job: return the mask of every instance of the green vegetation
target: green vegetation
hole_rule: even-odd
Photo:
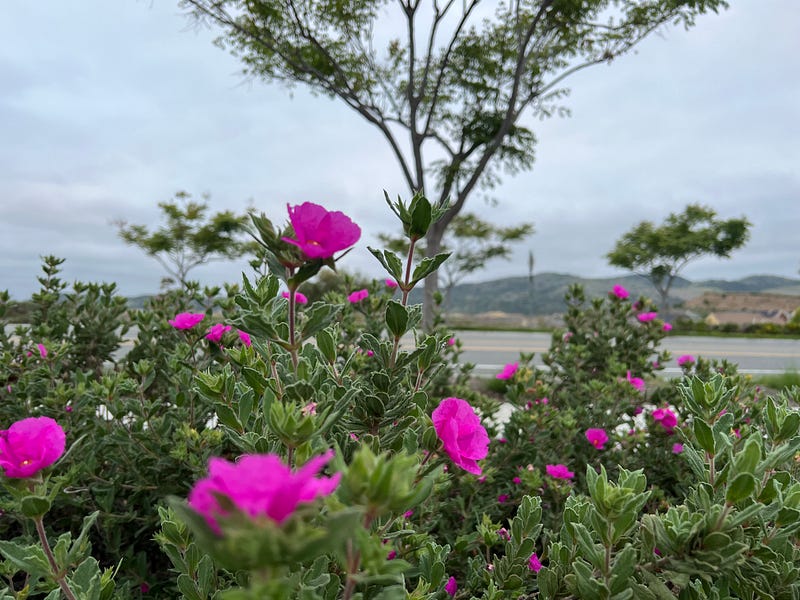
[[[607,256],[611,265],[630,270],[649,278],[660,296],[662,311],[669,312],[669,293],[678,274],[689,262],[703,256],[713,256],[728,259],[733,251],[743,246],[749,237],[750,222],[745,218],[722,220],[716,218],[716,212],[710,208],[695,204],[686,206],[683,212],[670,214],[662,225],[658,226],[649,221],[643,221],[623,236]]]

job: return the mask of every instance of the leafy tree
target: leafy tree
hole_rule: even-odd
[[[716,218],[716,212],[711,208],[691,203],[681,214],[671,213],[662,225],[657,226],[649,221],[641,222],[621,238],[607,257],[611,265],[627,269],[649,278],[660,296],[662,307],[667,310],[669,292],[676,276],[689,262],[702,256],[730,257],[732,251],[742,247],[748,239],[750,223],[746,218],[722,220]]]
[[[483,220],[472,212],[454,217],[440,247],[442,252],[451,252],[450,256],[440,268],[444,284],[444,306],[449,308],[449,301],[452,289],[468,275],[483,269],[490,260],[500,258],[508,260],[511,256],[511,244],[520,241],[534,232],[532,223],[523,223],[515,226],[505,227],[498,226]],[[380,233],[379,238],[384,245],[401,254],[408,253],[408,239],[402,236],[394,237]],[[420,254],[427,255],[426,244],[415,246]]]
[[[367,0],[180,0],[180,5],[201,22],[214,24],[225,32],[216,42],[243,60],[245,75],[291,86],[302,83],[316,93],[340,99],[382,134],[398,163],[410,192],[420,191],[435,202],[450,203],[446,215],[427,231],[428,257],[440,253],[444,232],[475,189],[496,186],[502,171],[513,174],[533,166],[536,136],[522,116],[527,113],[541,117],[566,113],[562,101],[568,90],[562,86],[569,76],[589,66],[609,62],[628,51],[657,28],[670,23],[692,26],[697,15],[728,6],[725,0],[531,0],[485,5],[480,0],[440,1],[401,0],[390,3]],[[435,271],[425,282],[425,324],[431,326],[434,293],[439,289]],[[387,40],[376,40],[375,32],[389,32]]]
[[[247,244],[239,239],[239,234],[245,231],[246,216],[238,216],[229,210],[206,216],[208,208],[208,196],[204,196],[204,202],[193,201],[190,193],[178,191],[173,201],[158,203],[166,220],[166,225],[151,233],[145,225],[130,225],[122,220],[115,222],[120,237],[128,244],[138,246],[162,265],[173,279],[185,288],[187,284],[187,275],[192,268],[217,260],[227,260],[239,257],[248,249]]]

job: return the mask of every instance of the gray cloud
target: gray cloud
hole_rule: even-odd
[[[213,32],[191,29],[175,5],[168,3],[87,1],[80,4],[15,0],[5,4],[0,36],[0,284],[20,297],[34,290],[39,255],[52,253],[66,257],[66,279],[117,279],[124,294],[148,293],[157,289],[162,273],[157,263],[119,241],[110,222],[119,218],[155,226],[159,217],[156,203],[182,188],[196,195],[211,192],[212,210],[243,210],[250,201],[278,221],[284,220],[285,204],[311,200],[348,212],[364,227],[365,240],[347,260],[347,268],[380,275],[364,246],[375,243],[374,233],[395,228],[381,192],[407,194],[394,160],[380,135],[345,107],[331,100],[242,79],[237,61],[212,45]],[[579,74],[569,81],[572,118],[530,121],[540,141],[534,170],[507,179],[492,193],[499,205],[491,209],[475,196],[469,206],[492,220],[534,220],[538,233],[519,248],[514,261],[495,265],[479,278],[526,274],[528,247],[535,250],[538,270],[600,275],[615,273],[602,258],[621,234],[642,219],[658,220],[689,202],[706,202],[725,216],[747,215],[754,223],[752,239],[731,261],[701,260],[686,270],[688,277],[736,277],[759,272],[795,276],[799,265],[800,195],[800,79],[795,58],[800,52],[800,15],[793,0],[771,0],[766,3],[737,3],[721,14],[702,17],[691,31],[670,29],[645,41],[636,53]],[[196,273],[207,282],[236,281],[246,262],[212,265]]]

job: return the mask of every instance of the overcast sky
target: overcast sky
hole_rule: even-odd
[[[112,220],[158,225],[158,201],[169,200],[176,190],[211,194],[211,209],[243,211],[250,203],[283,223],[286,203],[315,202],[348,213],[365,231],[358,249],[345,259],[345,268],[379,277],[380,269],[364,247],[377,244],[374,235],[394,228],[381,190],[407,195],[397,167],[379,133],[338,102],[242,78],[237,60],[211,44],[216,32],[192,29],[173,1],[106,0],[5,0],[0,17],[0,286],[21,299],[35,290],[40,254],[64,256],[66,280],[117,281],[126,296],[156,292],[163,273],[158,263],[118,240]],[[658,221],[691,202],[709,204],[723,217],[747,216],[753,223],[751,241],[729,261],[701,259],[683,272],[689,279],[728,278],[765,273],[796,277],[800,265],[800,10],[797,0],[732,0],[730,10],[701,17],[692,30],[672,28],[643,42],[637,52],[570,78],[572,117],[530,121],[539,139],[534,169],[506,179],[494,193],[496,209],[473,197],[467,207],[498,223],[533,221],[537,233],[519,247],[514,261],[497,263],[475,279],[526,275],[528,249],[535,251],[537,272],[553,271],[592,276],[621,275],[602,258],[624,232],[643,219]],[[200,268],[193,274],[205,282],[239,281],[245,260]]]

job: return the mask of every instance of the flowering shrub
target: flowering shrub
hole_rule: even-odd
[[[507,367],[503,403],[473,390],[455,362],[460,344],[447,329],[419,332],[420,310],[407,303],[408,293],[447,258],[444,254],[414,263],[413,245],[444,212],[419,194],[409,202],[389,202],[413,248],[406,257],[371,248],[396,288],[382,280],[329,291],[321,301],[302,304],[302,289],[360,237],[360,229],[348,217],[308,203],[290,208],[288,225],[280,228],[264,215],[253,217],[253,232],[268,253],[269,275],[225,289],[193,286],[153,298],[143,310],[122,311],[113,289],[84,285],[70,293],[58,278],[58,259],[47,259],[33,323],[0,340],[0,423],[11,424],[0,436],[3,497],[0,598],[129,598],[361,600],[471,598],[499,599],[634,598],[792,598],[800,594],[800,485],[796,457],[800,448],[798,394],[767,398],[729,364],[697,359],[683,365],[684,379],[660,381],[654,374],[670,359],[658,344],[669,332],[646,297],[633,302],[622,287],[589,302],[578,287],[570,290],[564,330],[556,332],[541,370],[526,355]],[[126,355],[118,352],[125,327],[137,327]],[[346,296],[353,288],[368,292],[354,304]],[[8,299],[0,294],[0,318]]]

